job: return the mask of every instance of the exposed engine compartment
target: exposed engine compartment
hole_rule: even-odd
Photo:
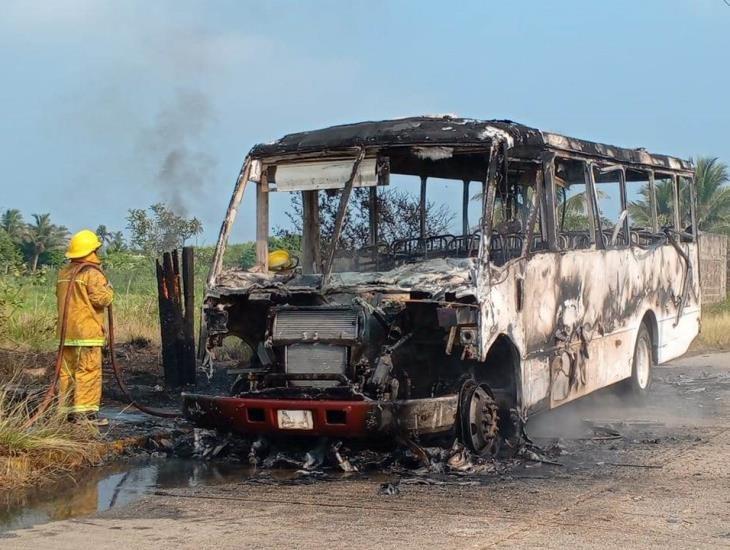
[[[509,406],[510,377],[498,381],[499,368],[488,369],[477,358],[478,308],[470,295],[457,300],[454,295],[443,296],[452,300],[438,300],[423,292],[365,292],[360,295],[334,293],[325,295],[316,290],[286,292],[281,289],[256,289],[244,294],[226,294],[217,298],[209,297],[204,310],[211,361],[215,361],[216,349],[220,347],[225,336],[233,334],[241,338],[251,350],[251,359],[237,367],[241,372],[232,389],[232,395],[268,394],[335,396],[359,394],[368,399],[387,400],[431,398],[458,393],[463,380],[491,378],[492,387],[504,390],[505,406]]]

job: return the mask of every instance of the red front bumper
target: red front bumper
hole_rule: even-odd
[[[443,433],[451,429],[456,421],[457,395],[434,398],[406,400],[392,402],[368,400],[323,400],[246,397],[223,397],[183,393],[183,410],[185,417],[200,427],[228,430],[242,434],[325,436],[348,438],[363,438],[396,431],[413,431],[423,434]],[[302,430],[284,429],[279,426],[277,413],[281,410],[311,410],[313,425],[312,429]]]

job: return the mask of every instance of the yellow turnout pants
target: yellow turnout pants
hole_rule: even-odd
[[[59,379],[59,390],[62,401],[63,410],[68,413],[98,412],[101,400],[102,386],[102,347],[66,346],[63,350],[63,361]]]

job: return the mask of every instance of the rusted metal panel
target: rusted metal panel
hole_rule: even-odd
[[[315,400],[256,397],[217,397],[182,393],[183,411],[186,417],[198,425],[213,428],[225,427],[240,434],[274,434],[283,432],[291,435],[288,428],[280,426],[278,411],[310,411],[314,423],[309,430],[299,430],[300,435],[343,437],[375,437],[391,434],[415,434],[426,435],[444,433],[452,429],[456,419],[458,395],[450,395],[437,398],[391,401],[355,400]]]

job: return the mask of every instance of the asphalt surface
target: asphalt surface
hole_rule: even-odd
[[[272,482],[250,479],[183,489],[163,490],[128,505],[83,519],[61,521],[0,534],[0,547],[23,549],[134,548],[422,548],[426,547],[491,548],[513,547],[552,548],[730,548],[730,353],[696,355],[656,369],[651,397],[645,406],[630,406],[608,391],[531,420],[528,432],[543,445],[554,444],[556,436],[563,453],[556,459],[562,466],[528,462],[510,473],[442,478],[425,475],[400,479],[394,475],[366,476],[359,474],[310,483]],[[398,485],[399,495],[381,495],[380,486],[386,480]]]

